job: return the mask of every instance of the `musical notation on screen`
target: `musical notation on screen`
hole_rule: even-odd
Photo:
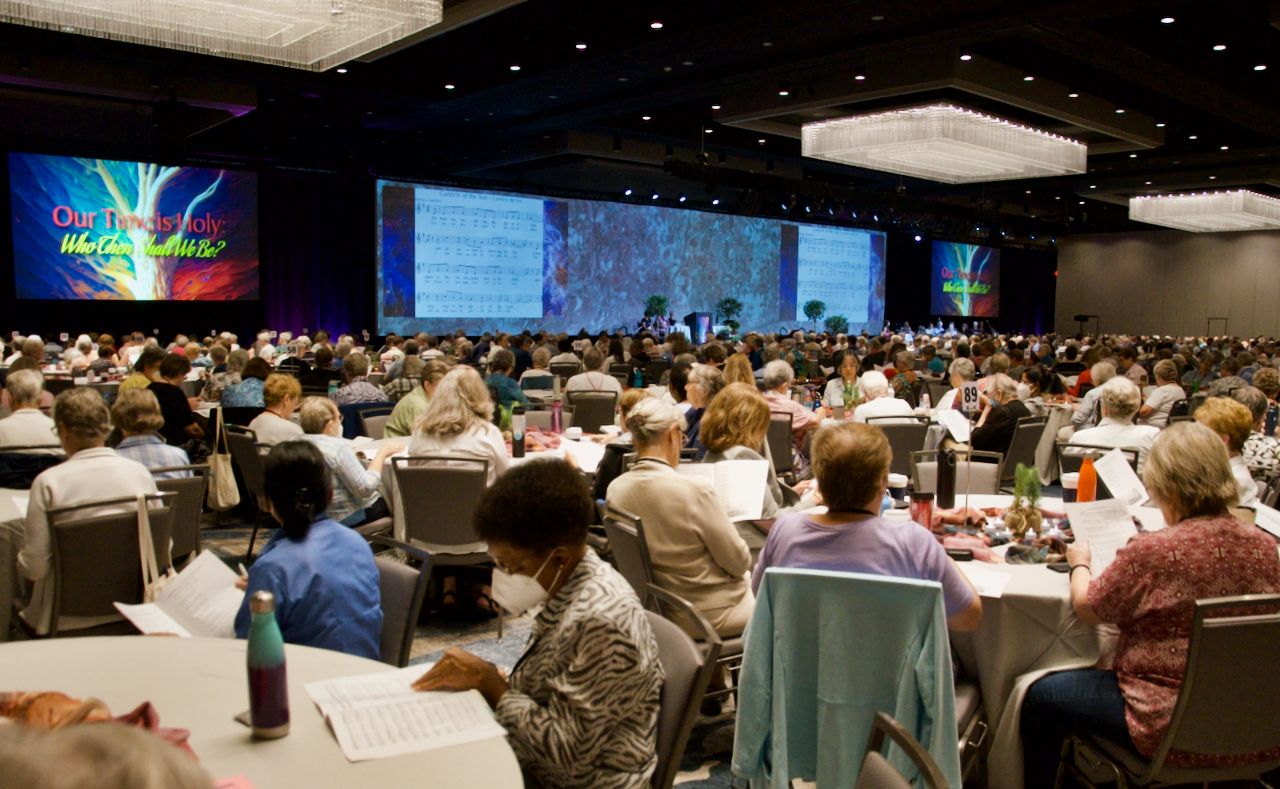
[[[870,290],[870,236],[863,232],[818,226],[802,225],[799,231],[797,277],[797,313],[806,301],[819,300],[826,304],[826,316],[843,315],[852,323],[860,323],[868,320]]]

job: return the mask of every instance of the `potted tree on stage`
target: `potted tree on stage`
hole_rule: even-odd
[[[846,317],[842,315],[835,315],[825,318],[824,325],[828,333],[834,335],[848,332],[848,321]]]
[[[740,324],[737,318],[741,313],[743,305],[739,300],[731,296],[727,296],[719,300],[716,305],[716,310],[718,314],[719,320],[722,324],[729,326],[732,332],[737,334]]]
[[[651,318],[664,317],[667,315],[669,307],[669,299],[665,296],[657,294],[653,294],[648,297],[645,304],[644,313],[644,317]]]
[[[826,311],[826,307],[825,303],[819,300],[811,300],[804,303],[802,308],[805,316],[813,321],[814,332],[816,332],[818,320],[822,318]]]

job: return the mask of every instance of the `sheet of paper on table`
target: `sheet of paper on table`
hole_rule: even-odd
[[[1000,598],[1012,577],[1011,573],[1002,571],[986,563],[977,561],[955,562],[955,564],[973,585],[980,596],[990,598]]]
[[[605,454],[605,446],[590,440],[572,440],[561,438],[560,447],[565,453],[573,455],[582,471],[589,474],[594,474]]]
[[[1084,503],[1069,503],[1064,505],[1075,540],[1088,542],[1091,553],[1091,573],[1096,579],[1114,560],[1117,552],[1133,537],[1137,535],[1137,530],[1125,502],[1116,498]]]
[[[14,496],[6,498],[0,498],[0,522],[16,521],[25,519],[29,501],[29,496]]]
[[[1119,449],[1114,449],[1102,456],[1094,464],[1098,477],[1105,483],[1113,498],[1128,504],[1142,505],[1148,501],[1149,497],[1144,485],[1123,454]]]
[[[676,470],[683,475],[701,478],[709,482],[714,488],[724,507],[729,520],[735,522],[761,519],[764,497],[766,493],[769,461],[762,460],[726,460],[713,463],[681,463]]]
[[[961,412],[953,409],[940,409],[935,415],[937,422],[947,428],[954,440],[960,443],[969,443],[971,430],[971,424],[967,416]]]
[[[415,665],[397,671],[351,677],[308,684],[306,688],[329,723],[345,756],[353,762],[417,752],[504,736],[507,732],[495,720],[486,700],[475,690],[462,693],[413,691],[410,684],[429,669],[430,665]]]
[[[234,620],[243,602],[244,592],[235,587],[237,575],[209,550],[201,553],[162,589],[156,602],[134,605],[114,603],[115,607],[144,634],[171,633],[183,637],[234,638]]]
[[[1275,538],[1280,539],[1280,511],[1259,502],[1255,506],[1255,525],[1270,534]]]

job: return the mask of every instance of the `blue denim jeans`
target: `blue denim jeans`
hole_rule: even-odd
[[[1125,745],[1132,745],[1125,717],[1125,705],[1115,672],[1092,669],[1059,672],[1042,678],[1029,689],[1023,703],[1020,728],[1023,742],[1025,783],[1026,789],[1048,789],[1053,786],[1063,740],[1072,732],[1085,731]]]

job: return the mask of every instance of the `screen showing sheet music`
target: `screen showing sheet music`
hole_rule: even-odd
[[[377,182],[379,331],[396,333],[506,330],[566,331],[634,328],[650,295],[665,295],[675,316],[697,311],[714,313],[717,301],[730,295],[744,304],[738,319],[745,331],[814,325],[803,315],[803,305],[812,299],[825,303],[825,316],[844,316],[851,332],[881,329],[884,314],[885,236],[880,232],[627,203],[567,199],[381,181]]]

